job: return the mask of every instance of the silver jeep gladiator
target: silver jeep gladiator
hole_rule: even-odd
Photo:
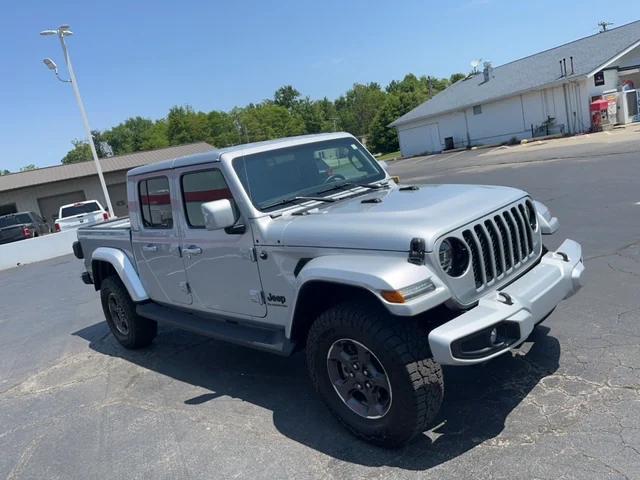
[[[135,168],[128,173],[128,218],[79,229],[73,252],[86,263],[83,281],[99,290],[106,320],[115,338],[127,349],[150,345],[162,323],[231,342],[284,355],[305,348],[309,374],[315,389],[338,419],[357,436],[381,446],[396,447],[429,428],[441,406],[444,389],[441,365],[470,365],[484,362],[519,346],[562,300],[579,290],[584,269],[580,244],[566,239],[555,252],[546,251],[542,238],[557,231],[558,221],[545,206],[516,188],[466,185],[399,185],[356,139],[345,132],[297,137],[238,146]]]

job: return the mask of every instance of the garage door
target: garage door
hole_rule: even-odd
[[[57,218],[60,206],[67,204],[84,201],[86,198],[83,191],[78,191],[47,197],[43,197],[37,199],[41,215],[49,222],[51,222]]]
[[[13,203],[11,204],[0,205],[0,216],[9,214],[13,213],[17,213],[16,203]]]
[[[428,153],[438,152],[442,150],[442,146],[440,140],[438,123],[431,124],[418,126],[419,127],[407,128],[399,131],[399,137],[400,145],[403,156],[410,156]]]
[[[128,216],[127,194],[126,189],[126,183],[120,183],[118,184],[108,185],[108,189],[111,201],[114,211],[113,213],[118,217]]]

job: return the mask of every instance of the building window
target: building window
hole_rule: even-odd
[[[140,202],[143,226],[146,228],[169,229],[173,228],[172,209],[170,197],[169,183],[167,177],[163,176],[144,180],[139,183],[139,198]]]
[[[222,174],[218,169],[188,173],[182,176],[182,191],[185,213],[187,222],[191,228],[204,228],[205,224],[201,204],[208,202],[223,199],[233,200],[231,193],[226,183]]]
[[[477,105],[473,106],[473,113],[474,115],[478,115],[482,113],[482,106],[480,105]]]

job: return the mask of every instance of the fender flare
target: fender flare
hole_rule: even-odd
[[[112,265],[128,292],[134,302],[142,302],[150,299],[141,281],[135,268],[125,253],[121,250],[115,248],[105,247],[98,247],[92,254],[91,261],[103,261]]]
[[[451,296],[450,291],[441,280],[428,265],[417,265],[410,263],[404,258],[396,255],[392,256],[379,255],[329,255],[316,258],[308,262],[300,272],[297,278],[297,293],[309,282],[320,281],[357,287],[365,289],[374,294],[379,300],[392,314],[404,316],[412,316],[430,309],[448,300]],[[431,291],[402,304],[389,303],[379,293],[384,290],[400,290],[427,280],[431,281],[435,288]],[[298,299],[296,296],[296,304],[292,310],[294,316]]]
[[[534,202],[537,215],[537,219],[540,226],[541,232],[544,235],[549,235],[554,234],[558,230],[559,226],[559,222],[558,218],[553,216],[547,206],[541,202],[536,200]]]

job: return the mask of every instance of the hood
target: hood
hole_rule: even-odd
[[[524,197],[526,193],[520,190],[507,187],[444,184],[440,185],[421,185],[418,190],[402,190],[396,187],[379,191],[374,191],[332,204],[323,204],[304,215],[284,215],[268,222],[262,243],[274,245],[402,251],[408,251],[411,239],[416,237],[425,238],[427,250],[432,252],[435,241],[444,234],[465,225]],[[380,203],[367,203],[362,201],[379,198]]]

